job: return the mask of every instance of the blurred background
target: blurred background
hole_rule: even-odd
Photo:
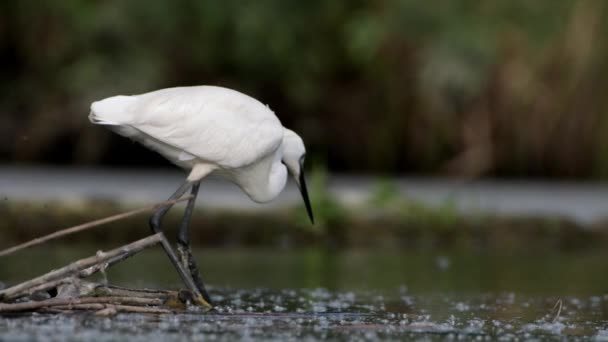
[[[608,22],[606,1],[596,0],[420,1],[410,0],[338,1],[201,1],[122,1],[4,1],[0,5],[0,179],[3,246],[64,227],[118,212],[129,206],[163,201],[179,185],[183,175],[157,154],[87,121],[90,102],[118,94],[137,94],[168,87],[207,84],[233,88],[257,98],[275,111],[284,125],[300,133],[307,145],[311,188],[318,223],[311,228],[293,185],[271,206],[256,206],[234,188],[212,180],[202,188],[200,211],[194,218],[193,243],[213,247],[258,246],[289,250],[296,247],[321,247],[318,257],[304,256],[313,265],[322,265],[341,247],[393,248],[398,251],[435,251],[421,267],[442,270],[460,264],[460,271],[453,274],[454,286],[477,257],[459,264],[451,248],[479,251],[573,252],[555,270],[556,280],[606,257],[584,254],[591,249],[601,250],[608,241],[608,189],[603,185],[608,176]],[[124,242],[147,233],[143,216],[109,228],[83,234],[66,241]],[[489,288],[521,279],[519,259],[506,274],[483,273]],[[552,257],[528,269],[531,277],[558,259]],[[331,284],[335,270],[328,266],[317,279]],[[576,289],[603,283],[585,278]],[[438,283],[431,278],[419,288]],[[179,220],[179,209],[169,220]]]
[[[5,1],[0,8],[0,160],[12,163],[44,163],[79,166],[169,167],[159,156],[89,123],[86,119],[91,101],[119,94],[137,94],[166,87],[207,84],[235,88],[270,105],[284,124],[304,136],[312,157],[332,172],[515,178],[553,178],[603,181],[608,177],[608,76],[608,50],[605,38],[608,31],[604,1],[472,1],[424,2],[403,0],[367,1],[127,1],[52,1]]]

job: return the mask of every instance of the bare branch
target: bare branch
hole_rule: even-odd
[[[111,260],[115,260],[119,256],[131,256],[148,247],[158,243],[164,239],[163,233],[161,232],[136,241],[127,245],[105,252],[99,252],[94,256],[76,261],[68,265],[12,287],[0,291],[0,300],[4,300],[17,298],[21,296],[30,289],[35,287],[39,290],[49,289],[57,285],[57,280],[72,276],[84,270],[99,264],[104,264]],[[47,286],[40,286],[47,283]]]
[[[123,213],[92,221],[58,231],[42,237],[37,238],[16,246],[0,251],[0,257],[7,256],[23,249],[43,243],[47,241],[68,235],[85,230],[108,223],[123,219],[148,211],[156,209],[163,206],[173,204],[191,199],[194,195],[189,195],[179,199],[160,203],[153,206],[146,207],[133,210]]]
[[[94,297],[72,298],[55,298],[39,301],[32,301],[20,303],[8,304],[0,303],[0,313],[37,310],[43,308],[49,308],[58,306],[71,308],[76,305],[87,304],[113,304],[118,305],[122,304],[131,305],[147,305],[158,306],[163,304],[163,300],[159,298],[120,297]]]
[[[128,288],[119,286],[111,285],[103,285],[105,286],[100,286],[95,289],[96,296],[109,296],[128,297],[151,298],[161,298],[165,300],[168,298],[178,298],[178,291],[165,290],[151,289],[140,289]]]
[[[560,297],[556,303],[553,308],[552,310],[555,310],[557,307],[557,312],[553,319],[552,318],[552,323],[556,323],[559,319],[562,309],[562,300]]]
[[[55,306],[50,309],[58,309],[71,311],[72,310],[95,310],[98,312],[105,309],[113,309],[119,312],[133,313],[152,314],[169,314],[173,313],[173,311],[166,309],[154,307],[147,307],[128,305],[102,304],[94,303],[89,304],[75,304],[67,306]]]

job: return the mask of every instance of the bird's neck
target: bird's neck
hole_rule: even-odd
[[[285,186],[287,179],[287,169],[281,162],[281,155],[280,149],[255,163],[234,173],[232,177],[235,183],[241,187],[253,201],[260,203],[269,202],[278,196]]]

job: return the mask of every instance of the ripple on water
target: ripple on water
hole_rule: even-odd
[[[195,310],[181,314],[152,316],[129,314],[120,314],[112,318],[103,318],[88,314],[54,315],[32,314],[0,318],[0,338],[8,340],[90,340],[109,341],[122,340],[151,342],[184,339],[195,340],[233,340],[238,339],[287,341],[292,340],[330,338],[346,338],[352,340],[400,339],[407,337],[456,340],[497,340],[506,341],[554,336],[590,337],[598,341],[608,341],[608,318],[606,314],[607,298],[596,296],[585,298],[565,298],[559,317],[553,308],[558,298],[539,298],[520,296],[513,293],[460,296],[452,295],[416,295],[397,288],[394,294],[363,292],[334,292],[321,288],[306,290],[289,289],[278,291],[263,289],[241,290],[212,290],[212,298],[218,305],[213,313],[205,313]]]

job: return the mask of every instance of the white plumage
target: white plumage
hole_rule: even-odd
[[[254,201],[263,202],[273,199],[285,186],[288,170],[298,181],[300,174],[300,160],[288,160],[283,157],[293,154],[293,158],[301,158],[305,152],[304,144],[297,134],[283,127],[277,117],[269,108],[253,98],[233,90],[212,86],[195,86],[164,89],[134,96],[116,96],[92,103],[89,119],[94,123],[105,125],[117,133],[140,142],[149,148],[158,152],[180,167],[192,170],[188,180],[198,180],[213,172],[218,173],[239,185]]]

